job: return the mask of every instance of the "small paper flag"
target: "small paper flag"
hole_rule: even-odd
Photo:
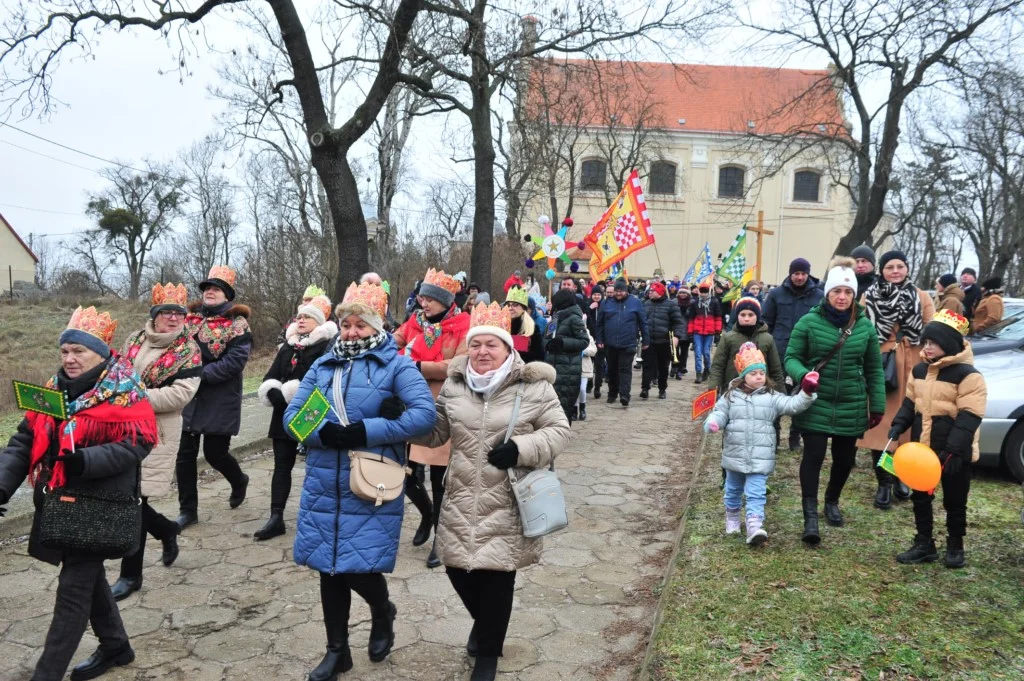
[[[298,412],[288,423],[288,428],[300,442],[304,442],[312,433],[316,431],[331,409],[330,404],[320,389],[316,387]]]
[[[714,408],[716,402],[717,390],[711,389],[697,396],[693,402],[692,407],[692,419],[695,420]]]
[[[878,462],[877,466],[881,468],[892,475],[896,475],[894,466],[893,457],[889,452],[883,452],[883,453]]]
[[[67,420],[67,407],[63,392],[33,384],[17,381],[13,381],[16,402],[19,409],[36,412],[51,416],[60,420]]]

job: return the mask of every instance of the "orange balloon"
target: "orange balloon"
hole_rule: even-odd
[[[897,477],[911,489],[924,492],[929,492],[935,489],[941,478],[941,465],[938,457],[932,449],[923,443],[915,442],[907,442],[897,448],[893,456],[893,464]]]

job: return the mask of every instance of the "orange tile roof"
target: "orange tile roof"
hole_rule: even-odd
[[[614,114],[617,124],[628,127],[641,120],[643,127],[665,130],[735,134],[788,134],[805,132],[838,136],[846,134],[840,100],[827,70],[806,70],[759,67],[699,65],[646,62],[563,60],[537,60],[530,72],[527,112],[538,116],[546,112],[555,124],[567,125],[576,124],[606,127]]]

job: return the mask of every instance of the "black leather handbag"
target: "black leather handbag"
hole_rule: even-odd
[[[141,496],[91,489],[77,489],[73,485],[58,488],[45,490],[39,527],[39,537],[43,546],[51,549],[90,555],[105,559],[121,558],[136,552],[139,546],[142,523]]]
[[[885,389],[888,394],[899,389],[899,380],[897,370],[896,351],[890,351],[886,353],[882,353],[882,364]]]

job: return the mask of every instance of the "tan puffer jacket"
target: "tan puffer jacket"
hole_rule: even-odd
[[[142,462],[142,496],[157,497],[167,494],[174,475],[177,452],[179,447],[182,424],[181,412],[191,401],[199,388],[201,377],[197,376],[192,378],[178,379],[163,387],[157,388],[147,387],[147,394],[156,416],[159,434],[158,444]],[[133,362],[136,372],[142,375],[150,364],[161,356],[179,334],[175,333],[156,333],[150,320],[146,326],[146,338]]]
[[[436,552],[445,566],[471,570],[482,569],[504,571],[517,570],[537,562],[542,546],[541,540],[523,538],[520,518],[507,473],[487,463],[488,452],[503,442],[520,382],[524,382],[524,394],[512,438],[519,450],[519,464],[515,469],[520,478],[534,468],[546,467],[569,443],[571,431],[554,389],[555,371],[550,365],[540,362],[525,364],[517,355],[506,381],[486,402],[468,387],[466,380],[468,356],[451,359],[447,380],[437,400],[437,421],[427,443],[432,447],[451,439],[451,456],[445,483],[445,492],[436,539]]]

